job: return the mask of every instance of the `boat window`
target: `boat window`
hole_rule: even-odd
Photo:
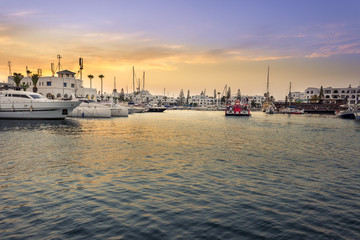
[[[29,96],[25,95],[21,95],[22,98],[31,98]]]
[[[30,95],[33,99],[37,99],[44,98],[44,97],[40,95],[30,94]]]

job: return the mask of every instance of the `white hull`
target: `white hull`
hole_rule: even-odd
[[[127,107],[118,107],[114,108],[112,107],[110,108],[111,112],[111,116],[116,117],[128,117],[129,112]]]
[[[0,118],[5,119],[65,119],[69,113],[76,107],[81,103],[78,101],[70,101],[50,100],[45,98],[39,94],[28,92],[18,91],[14,91],[10,90],[1,92],[0,97]]]
[[[67,116],[67,112],[63,112],[63,109],[54,109],[56,110],[40,111],[18,111],[10,112],[0,111],[0,119],[44,119],[49,120],[54,119],[65,119]]]
[[[145,108],[141,107],[130,107],[128,108],[128,112],[129,114],[136,113],[143,113],[147,110]]]
[[[68,116],[71,117],[90,118],[109,118],[111,117],[111,113],[110,108],[105,108],[99,107],[101,108],[94,107],[80,106],[76,108],[71,112],[70,112]]]

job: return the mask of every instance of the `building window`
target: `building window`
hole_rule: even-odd
[[[71,88],[74,88],[75,86],[76,85],[72,83],[71,86]]]
[[[51,86],[51,81],[47,81],[46,84],[47,82],[47,86]]]
[[[67,83],[64,82],[63,85],[65,87],[67,87]]]

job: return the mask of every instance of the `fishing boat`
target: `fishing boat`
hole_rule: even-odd
[[[249,105],[247,104],[243,104],[238,100],[234,103],[236,104],[227,104],[225,112],[225,116],[251,116],[250,109]]]
[[[10,90],[0,90],[0,119],[43,119],[50,120],[65,119],[72,110],[79,106],[80,102],[76,100],[70,100],[66,101],[62,100],[54,100],[45,98],[44,96],[38,93],[22,91]]]

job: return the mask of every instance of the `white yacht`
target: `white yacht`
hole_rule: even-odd
[[[129,114],[138,113],[143,113],[147,111],[148,110],[143,107],[139,106],[129,106],[128,110]]]
[[[10,90],[0,90],[0,118],[5,119],[65,119],[70,112],[80,104],[80,102],[72,100],[67,101],[59,100],[54,100],[48,99],[38,93]]]
[[[79,99],[81,103],[80,105],[70,112],[68,116],[70,117],[91,118],[110,118],[111,116],[111,111],[109,107],[102,104],[100,104],[93,100],[87,99]]]
[[[114,117],[128,117],[129,112],[128,107],[124,106],[114,103],[108,102],[110,103],[104,102],[106,103],[100,103],[103,104],[105,106],[109,107],[111,112],[111,116]]]

